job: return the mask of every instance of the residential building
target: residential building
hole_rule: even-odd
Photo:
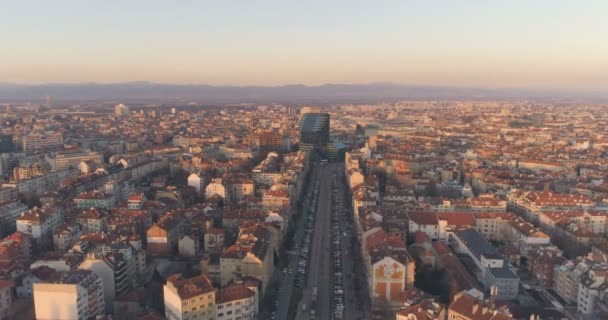
[[[162,217],[146,231],[147,237],[147,249],[149,254],[153,256],[163,256],[171,254],[178,251],[179,231],[184,222],[183,216],[178,210],[167,214]]]
[[[196,189],[197,193],[201,192],[201,191],[203,184],[203,179],[197,174],[193,173],[189,175],[187,179],[188,185],[193,187]]]
[[[413,304],[401,310],[396,313],[396,320],[442,320],[446,319],[446,310],[445,306],[439,303],[434,301],[434,299],[424,299],[419,302]]]
[[[16,229],[16,221],[20,216],[24,212],[28,211],[28,207],[19,201],[7,201],[0,203],[0,237],[3,237],[15,231]]]
[[[578,292],[580,280],[585,273],[594,265],[608,262],[604,256],[594,255],[590,254],[584,257],[578,257],[577,259],[564,261],[561,265],[557,265],[554,270],[554,279],[553,288],[557,294],[569,303],[577,303]]]
[[[53,170],[61,170],[71,168],[77,168],[81,162],[92,161],[98,163],[103,163],[103,156],[97,152],[75,150],[77,151],[70,150],[68,151],[64,151],[53,153],[46,155],[46,160]]]
[[[221,178],[218,178],[214,179],[206,186],[205,191],[205,199],[210,199],[214,196],[216,195],[220,197],[221,197],[226,203],[229,198],[228,199],[228,194],[226,188],[223,184]]]
[[[23,213],[16,221],[17,231],[31,235],[35,240],[52,240],[52,235],[54,231],[63,221],[63,215],[64,211],[63,208],[57,205],[45,205],[41,208],[34,208]]]
[[[9,313],[11,309],[13,302],[13,295],[12,291],[14,287],[14,282],[7,280],[0,280],[0,320],[9,320]]]
[[[185,278],[179,274],[175,274],[168,277],[163,289],[164,294],[165,316],[167,320],[184,320],[188,319],[211,320],[216,320],[216,291],[211,282],[207,277],[203,275],[191,278]]]
[[[26,136],[22,137],[22,148],[24,152],[29,153],[33,153],[38,151],[49,150],[55,150],[61,148],[63,145],[63,136],[59,133],[49,133],[41,134],[33,133]]]
[[[494,303],[494,299],[491,295],[489,303],[483,300],[473,296],[466,292],[459,292],[454,298],[450,305],[449,304],[447,319],[452,320],[514,320],[507,308],[497,308]]]
[[[67,223],[60,226],[53,232],[53,241],[54,249],[58,251],[64,252],[70,249],[81,238],[82,232],[80,224],[74,222],[70,223]]]
[[[215,320],[253,320],[257,318],[258,303],[256,291],[251,289],[242,281],[238,281],[234,283],[217,290],[216,297],[216,316]]]
[[[95,250],[88,253],[85,260],[80,264],[79,269],[92,271],[100,277],[103,283],[103,290],[104,300],[108,302],[106,306],[106,312],[112,312],[112,304],[109,302],[113,301],[114,297],[130,289],[133,279],[129,279],[128,264],[122,254],[111,252],[105,252],[102,250]]]
[[[454,247],[457,252],[467,254],[473,261],[477,269],[475,273],[479,281],[483,283],[487,289],[493,286],[497,287],[497,293],[496,297],[499,299],[513,299],[518,295],[519,279],[512,270],[510,270],[505,260],[491,244],[486,240],[474,229],[467,229],[465,230],[457,230],[452,233],[450,237],[450,244]]]
[[[585,315],[588,315],[599,311],[600,297],[603,297],[608,294],[608,264],[599,264],[593,266],[581,276],[578,286],[577,307],[577,311]]]
[[[33,283],[33,291],[36,319],[43,320],[85,320],[104,315],[106,300],[104,299],[102,279],[93,272],[84,270],[65,272],[58,280],[50,283]]]
[[[95,207],[109,209],[114,207],[116,203],[116,199],[114,195],[96,191],[94,192],[84,192],[73,198],[73,201],[77,208],[81,208],[82,209]]]

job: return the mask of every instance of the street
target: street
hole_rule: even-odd
[[[331,295],[332,289],[331,264],[330,250],[329,246],[330,242],[329,238],[331,182],[330,176],[332,171],[329,166],[321,167],[318,166],[313,169],[319,173],[320,186],[315,223],[312,239],[312,249],[309,264],[310,268],[307,277],[306,285],[303,291],[303,297],[298,306],[298,311],[296,319],[306,320],[310,318],[310,312],[313,288],[318,287],[318,296],[316,306],[313,306],[316,314],[316,319],[331,319]],[[305,304],[307,310],[302,310]]]
[[[298,259],[297,250],[288,251],[288,273],[283,273],[278,297],[279,301],[276,314],[276,319],[287,319],[293,291],[297,267]],[[312,177],[309,189],[306,193],[307,201],[305,201],[299,214],[299,224],[297,225],[293,243],[299,248],[299,247],[302,242],[305,231],[305,221],[304,217],[310,208],[310,202],[313,193],[312,189],[319,176],[319,172],[314,169],[311,173]]]
[[[311,172],[311,178],[303,205],[298,215],[294,238],[294,248],[287,252],[287,267],[276,272],[280,282],[276,304],[276,313],[274,319],[293,319],[302,320],[317,319],[326,320],[352,319],[357,320],[369,319],[369,301],[363,300],[367,293],[367,281],[361,272],[362,265],[361,256],[353,229],[353,216],[349,208],[342,164],[331,164],[329,165],[316,165]]]

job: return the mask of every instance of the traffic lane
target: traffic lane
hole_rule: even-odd
[[[289,312],[289,308],[291,304],[291,298],[294,288],[297,271],[298,251],[302,249],[300,246],[302,243],[306,227],[304,219],[307,215],[311,207],[314,187],[318,179],[319,172],[313,169],[311,173],[312,180],[309,184],[305,201],[301,213],[300,222],[297,226],[295,239],[294,242],[299,250],[293,250],[297,253],[289,256],[289,261],[288,276],[284,284],[287,293],[283,299],[283,303],[281,303],[281,310],[277,315],[277,319],[286,319]],[[297,304],[296,317],[299,313],[300,304]]]
[[[328,197],[329,190],[326,170],[322,167],[320,170],[320,181],[319,196],[317,204],[317,213],[315,223],[313,238],[313,248],[310,263],[311,267],[309,277],[309,281],[304,291],[302,301],[300,304],[298,319],[309,319],[309,311],[311,302],[312,288],[317,286],[319,294],[317,300],[316,313],[318,319],[330,319],[329,312],[329,308],[327,295],[329,290],[330,279],[328,267],[329,256],[329,251],[325,247],[326,240],[328,235],[329,225],[329,207],[330,203]],[[303,303],[307,305],[308,312],[301,312]]]

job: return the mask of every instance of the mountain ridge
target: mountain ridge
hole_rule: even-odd
[[[608,102],[608,90],[596,89],[547,89],[458,87],[425,85],[410,85],[384,82],[372,83],[350,84],[331,83],[319,85],[289,84],[277,86],[213,85],[205,84],[173,84],[142,81],[117,83],[58,83],[32,84],[0,83],[0,100],[6,101],[11,100],[19,101],[43,99],[47,96],[66,101],[77,100],[104,100],[145,101],[200,101],[208,103],[265,103],[269,102],[320,103],[354,103],[405,100],[454,100],[458,99],[469,100],[497,100],[508,99],[531,100],[554,100]]]

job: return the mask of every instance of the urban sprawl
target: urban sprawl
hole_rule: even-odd
[[[0,319],[84,319],[191,320],[304,319],[493,320],[608,319],[608,116],[605,105],[516,101],[406,101],[368,105],[291,106],[276,104],[223,106],[114,104],[54,106],[49,96],[44,103],[0,103]]]

